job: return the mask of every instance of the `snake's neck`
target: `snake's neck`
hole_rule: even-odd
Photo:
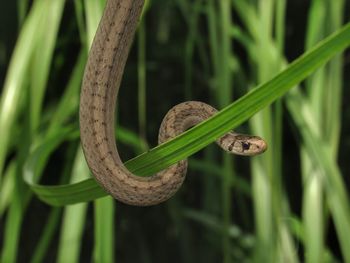
[[[169,110],[162,122],[160,128],[158,142],[162,143],[170,139],[179,135],[190,128],[200,123],[214,115],[218,111],[209,105],[202,102],[194,101],[186,101],[188,102],[181,103],[175,106]]]

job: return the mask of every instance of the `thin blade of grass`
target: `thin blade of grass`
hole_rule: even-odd
[[[94,256],[95,262],[115,262],[114,257],[115,257],[114,238],[114,220],[115,206],[115,202],[113,198],[109,196],[94,201],[95,213],[94,215],[95,219],[95,226],[94,230],[95,236],[95,241]]]
[[[82,241],[82,238],[87,210],[87,204],[83,203],[81,204],[76,204],[65,208],[64,211],[61,230],[60,233],[60,238],[58,250],[57,261],[58,263],[73,262],[79,262],[79,258]],[[81,149],[77,152],[72,172],[71,183],[83,180],[88,176],[88,168],[84,160],[84,156]]]
[[[96,32],[97,26],[101,18],[102,14],[103,8],[105,5],[106,0],[100,0],[96,1],[84,0],[85,6],[86,21],[86,25],[87,29],[86,28],[87,34],[87,45],[89,50],[92,43],[92,42]]]
[[[50,117],[50,121],[49,126],[45,134],[46,137],[49,137],[59,130],[72,115],[77,112],[79,104],[78,105],[82,77],[84,70],[87,57],[86,51],[84,48],[80,53],[77,60],[73,70],[71,76],[63,95],[62,95],[58,105],[55,106],[55,110]]]
[[[323,183],[321,179],[322,172],[320,167],[314,166],[314,163],[305,146],[301,146],[301,166],[303,182],[303,202],[302,212],[304,231],[304,242],[306,262],[320,262],[323,257],[325,232],[324,231],[325,227],[323,205],[324,198],[323,193]],[[305,45],[305,51],[311,47],[321,39],[325,33],[325,26],[319,21],[324,21],[326,14],[326,1],[320,0],[313,0],[311,4],[308,16],[308,21]],[[320,131],[323,129],[320,121],[323,117],[322,104],[321,102],[326,89],[324,85],[325,68],[323,67],[318,70],[306,80],[306,86],[313,109],[315,119],[314,124],[314,129]]]
[[[41,26],[37,28],[36,33],[37,39],[37,45],[34,51],[30,67],[30,87],[29,91],[30,105],[30,125],[33,132],[37,129],[41,120],[41,114],[43,101],[46,89],[52,62],[54,50],[56,46],[58,32],[62,16],[65,0],[52,0],[54,1],[46,2],[45,11],[41,21]]]
[[[253,133],[258,134],[268,141],[271,150],[262,156],[251,160],[252,168],[252,183],[255,217],[255,222],[257,237],[257,244],[254,258],[266,262],[278,262],[278,256],[280,248],[277,246],[280,223],[277,219],[281,217],[279,206],[281,199],[277,192],[279,185],[277,180],[279,175],[274,167],[275,142],[272,138],[274,133],[273,129],[272,111],[271,106],[264,109],[253,117],[250,121]],[[273,0],[257,1],[257,12],[256,16],[259,21],[256,25],[258,34],[253,37],[255,44],[254,49],[258,54],[255,67],[257,68],[257,82],[261,83],[271,78],[277,70],[277,64],[270,52],[269,45],[269,40],[272,35],[273,15]],[[255,6],[252,4],[249,10]]]
[[[1,185],[0,198],[0,218],[1,218],[6,210],[12,199],[13,192],[15,187],[15,181],[16,165],[16,161],[12,161],[7,167],[6,171],[5,169],[3,184]]]
[[[217,42],[219,59],[220,63],[218,64],[219,68],[216,68],[214,77],[216,85],[213,91],[217,96],[218,105],[222,106],[229,104],[233,97],[233,80],[230,61],[236,59],[232,51],[232,40],[230,34],[230,29],[232,25],[231,8],[231,0],[221,0],[218,9],[218,23],[216,27],[218,32],[218,37]],[[223,262],[227,263],[231,262],[231,247],[228,228],[229,229],[232,219],[232,202],[230,181],[235,177],[235,170],[233,166],[233,162],[232,157],[223,152],[222,173],[221,189],[222,197],[221,196],[222,204],[222,223],[224,231],[222,233],[222,246]]]

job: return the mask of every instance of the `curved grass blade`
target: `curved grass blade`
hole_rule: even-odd
[[[168,142],[158,146],[147,152],[125,163],[126,167],[131,171],[141,176],[145,176],[153,174],[185,158],[198,151],[224,134],[242,123],[251,117],[256,113],[283,95],[298,83],[303,80],[315,70],[324,64],[336,54],[344,50],[350,43],[350,24],[348,24],[333,34],[296,60],[291,64],[282,72],[269,81],[261,85],[222,110],[218,114]],[[53,150],[61,141],[65,139],[63,135],[57,137],[43,144],[36,149],[28,160],[25,171],[25,179],[30,185],[34,192],[44,201],[53,205],[63,205],[81,202],[89,201],[107,194],[97,185],[93,179],[89,179],[76,184],[57,186],[44,186],[36,184],[34,179],[37,164],[47,149]]]
[[[303,80],[315,70],[326,62],[336,54],[346,48],[350,43],[350,24],[347,25],[323,41],[318,45],[300,57],[291,64],[282,72],[269,81],[261,85],[222,110],[215,116],[200,124],[167,143],[160,145],[145,153],[131,160],[132,164],[131,168],[134,173],[141,176],[150,175],[161,170],[174,163],[187,157],[201,149],[227,132],[241,124],[262,109],[284,94],[298,83]]]

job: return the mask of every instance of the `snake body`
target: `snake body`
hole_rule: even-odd
[[[143,0],[107,0],[106,6],[90,51],[84,75],[80,101],[80,122],[81,140],[84,154],[91,171],[101,186],[115,198],[124,203],[139,206],[155,205],[168,199],[176,192],[183,182],[187,168],[187,161],[183,160],[150,177],[141,177],[134,175],[125,168],[119,156],[115,141],[114,125],[116,100],[128,54],[143,6]],[[172,108],[166,115],[161,124],[159,135],[159,143],[162,143],[180,134],[187,129],[212,116],[216,111],[213,107],[201,102],[190,101],[182,103]],[[218,139],[217,142],[224,150],[241,155],[255,155],[266,150],[266,143],[260,138],[256,136],[243,135],[231,132]]]

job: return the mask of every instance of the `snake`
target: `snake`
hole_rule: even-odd
[[[136,206],[150,206],[164,202],[174,195],[183,183],[187,170],[187,160],[182,160],[151,176],[143,177],[132,174],[123,164],[117,149],[115,135],[115,112],[117,101],[117,97],[128,55],[142,11],[144,0],[107,0],[100,22],[90,49],[83,77],[80,98],[79,115],[81,144],[85,158],[90,169],[98,184],[108,193],[116,199],[123,203]],[[217,110],[210,105],[197,101],[188,101],[179,104],[169,110],[165,116],[160,126],[158,139],[159,145],[177,136],[192,127],[216,114]],[[261,138],[257,136],[240,134],[232,131],[215,140],[224,151],[240,155],[253,156],[264,152],[268,144]]]

